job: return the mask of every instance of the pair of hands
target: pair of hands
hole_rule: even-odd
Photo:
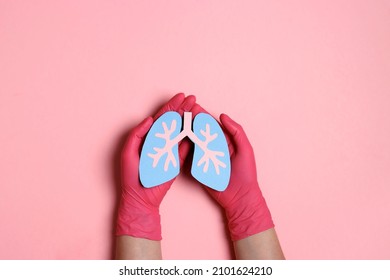
[[[122,194],[118,212],[117,235],[127,235],[154,240],[161,240],[161,231],[159,207],[165,195],[170,188],[175,179],[169,181],[153,188],[144,188],[139,179],[139,161],[143,140],[154,121],[167,111],[177,111],[182,117],[185,111],[191,111],[195,117],[200,112],[208,113],[201,106],[196,103],[196,98],[192,95],[185,97],[183,93],[179,93],[166,103],[153,118],[149,117],[144,120],[131,131],[122,152],[121,159],[121,174]],[[258,185],[255,160],[252,147],[242,127],[225,114],[221,114],[220,120],[225,131],[231,158],[231,175],[229,185],[225,191],[219,192],[206,187],[207,192],[225,209],[232,241],[236,241],[274,227],[270,213]],[[179,145],[180,168],[182,166],[191,146],[190,142],[184,139]]]

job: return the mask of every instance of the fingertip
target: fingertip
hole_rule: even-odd
[[[191,111],[193,113],[193,117],[200,113],[207,113],[207,111],[197,103],[195,103],[192,108]]]
[[[194,95],[190,95],[186,97],[181,105],[179,110],[178,110],[181,115],[185,112],[190,112],[196,102],[196,97]]]
[[[169,111],[177,111],[178,109],[182,104],[185,99],[184,93],[177,93],[165,104],[162,106],[154,116],[153,119],[155,120],[159,118],[160,116]]]
[[[182,92],[180,92],[176,94],[172,97],[172,99],[177,98],[184,98],[185,96],[186,95]]]
[[[178,93],[172,97],[168,102],[170,108],[175,109],[173,108],[178,108],[184,101],[185,100],[185,96],[184,93]]]
[[[239,150],[241,145],[244,143],[244,144],[249,143],[250,146],[250,144],[245,132],[240,124],[236,122],[226,114],[221,114],[220,118],[222,123],[228,134],[230,134],[233,143],[236,150]]]
[[[185,98],[189,101],[187,102],[190,102],[194,104],[195,104],[196,100],[196,96],[194,95],[190,95]]]
[[[234,124],[233,120],[226,114],[222,113],[220,116],[220,120],[222,124],[227,130],[230,134],[234,136],[236,134],[237,130],[237,129]]]
[[[221,122],[223,122],[230,119],[230,118],[227,114],[223,113],[221,115],[220,113],[220,118]]]

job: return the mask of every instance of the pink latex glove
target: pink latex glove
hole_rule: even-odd
[[[228,187],[225,191],[219,192],[206,187],[206,189],[209,193],[225,210],[227,216],[228,224],[232,240],[236,241],[266,230],[274,227],[271,215],[260,189],[257,179],[257,173],[255,159],[253,149],[242,127],[225,114],[221,114],[220,119],[225,131],[231,157],[231,175]],[[206,112],[200,105],[196,104],[192,110],[194,116],[201,112]]]
[[[141,146],[145,136],[155,120],[164,113],[168,111],[176,111],[183,115],[183,111],[189,111],[195,103],[195,96],[186,97],[181,93],[176,95],[161,108],[154,118],[148,117],[133,129],[130,133],[121,154],[121,181],[122,193],[118,213],[117,228],[116,235],[126,235],[153,240],[161,240],[161,228],[159,210],[160,203],[169,189],[174,179],[153,188],[145,188],[141,185],[139,177],[139,163]],[[181,166],[189,150],[190,146],[188,141],[183,141],[179,146],[179,153]]]

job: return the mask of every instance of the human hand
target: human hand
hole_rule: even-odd
[[[139,163],[141,146],[144,138],[154,121],[163,114],[168,111],[176,111],[183,116],[183,111],[190,111],[195,102],[195,96],[184,97],[183,92],[176,95],[163,106],[154,117],[148,117],[133,129],[130,133],[121,154],[121,189],[122,187],[121,199],[118,211],[118,217],[116,235],[126,235],[153,240],[161,240],[161,230],[159,208],[162,200],[172,184],[174,179],[152,188],[144,188],[141,184],[139,177]],[[190,146],[188,141],[182,141],[179,145],[179,150],[180,164],[182,165],[189,150]]]
[[[239,240],[274,227],[270,212],[259,187],[257,179],[257,173],[255,159],[253,149],[242,127],[225,114],[221,114],[220,120],[224,129],[228,144],[231,158],[231,177],[227,189],[221,192],[205,187],[208,192],[225,210],[227,216],[230,233],[233,241]],[[195,104],[191,110],[194,116],[202,112],[207,113],[200,105]]]

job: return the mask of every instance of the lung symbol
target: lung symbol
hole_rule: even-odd
[[[157,119],[148,133],[143,146],[141,153],[139,172],[142,185],[147,188],[153,187],[169,181],[179,174],[179,165],[178,144],[184,137],[188,137],[195,145],[191,171],[192,176],[205,185],[213,189],[220,191],[225,190],[229,182],[230,176],[230,157],[227,142],[222,130],[217,121],[210,114],[201,113],[195,116],[192,129],[192,112],[184,112],[184,121],[183,130],[181,130],[182,124],[181,116],[176,112],[167,112]]]

